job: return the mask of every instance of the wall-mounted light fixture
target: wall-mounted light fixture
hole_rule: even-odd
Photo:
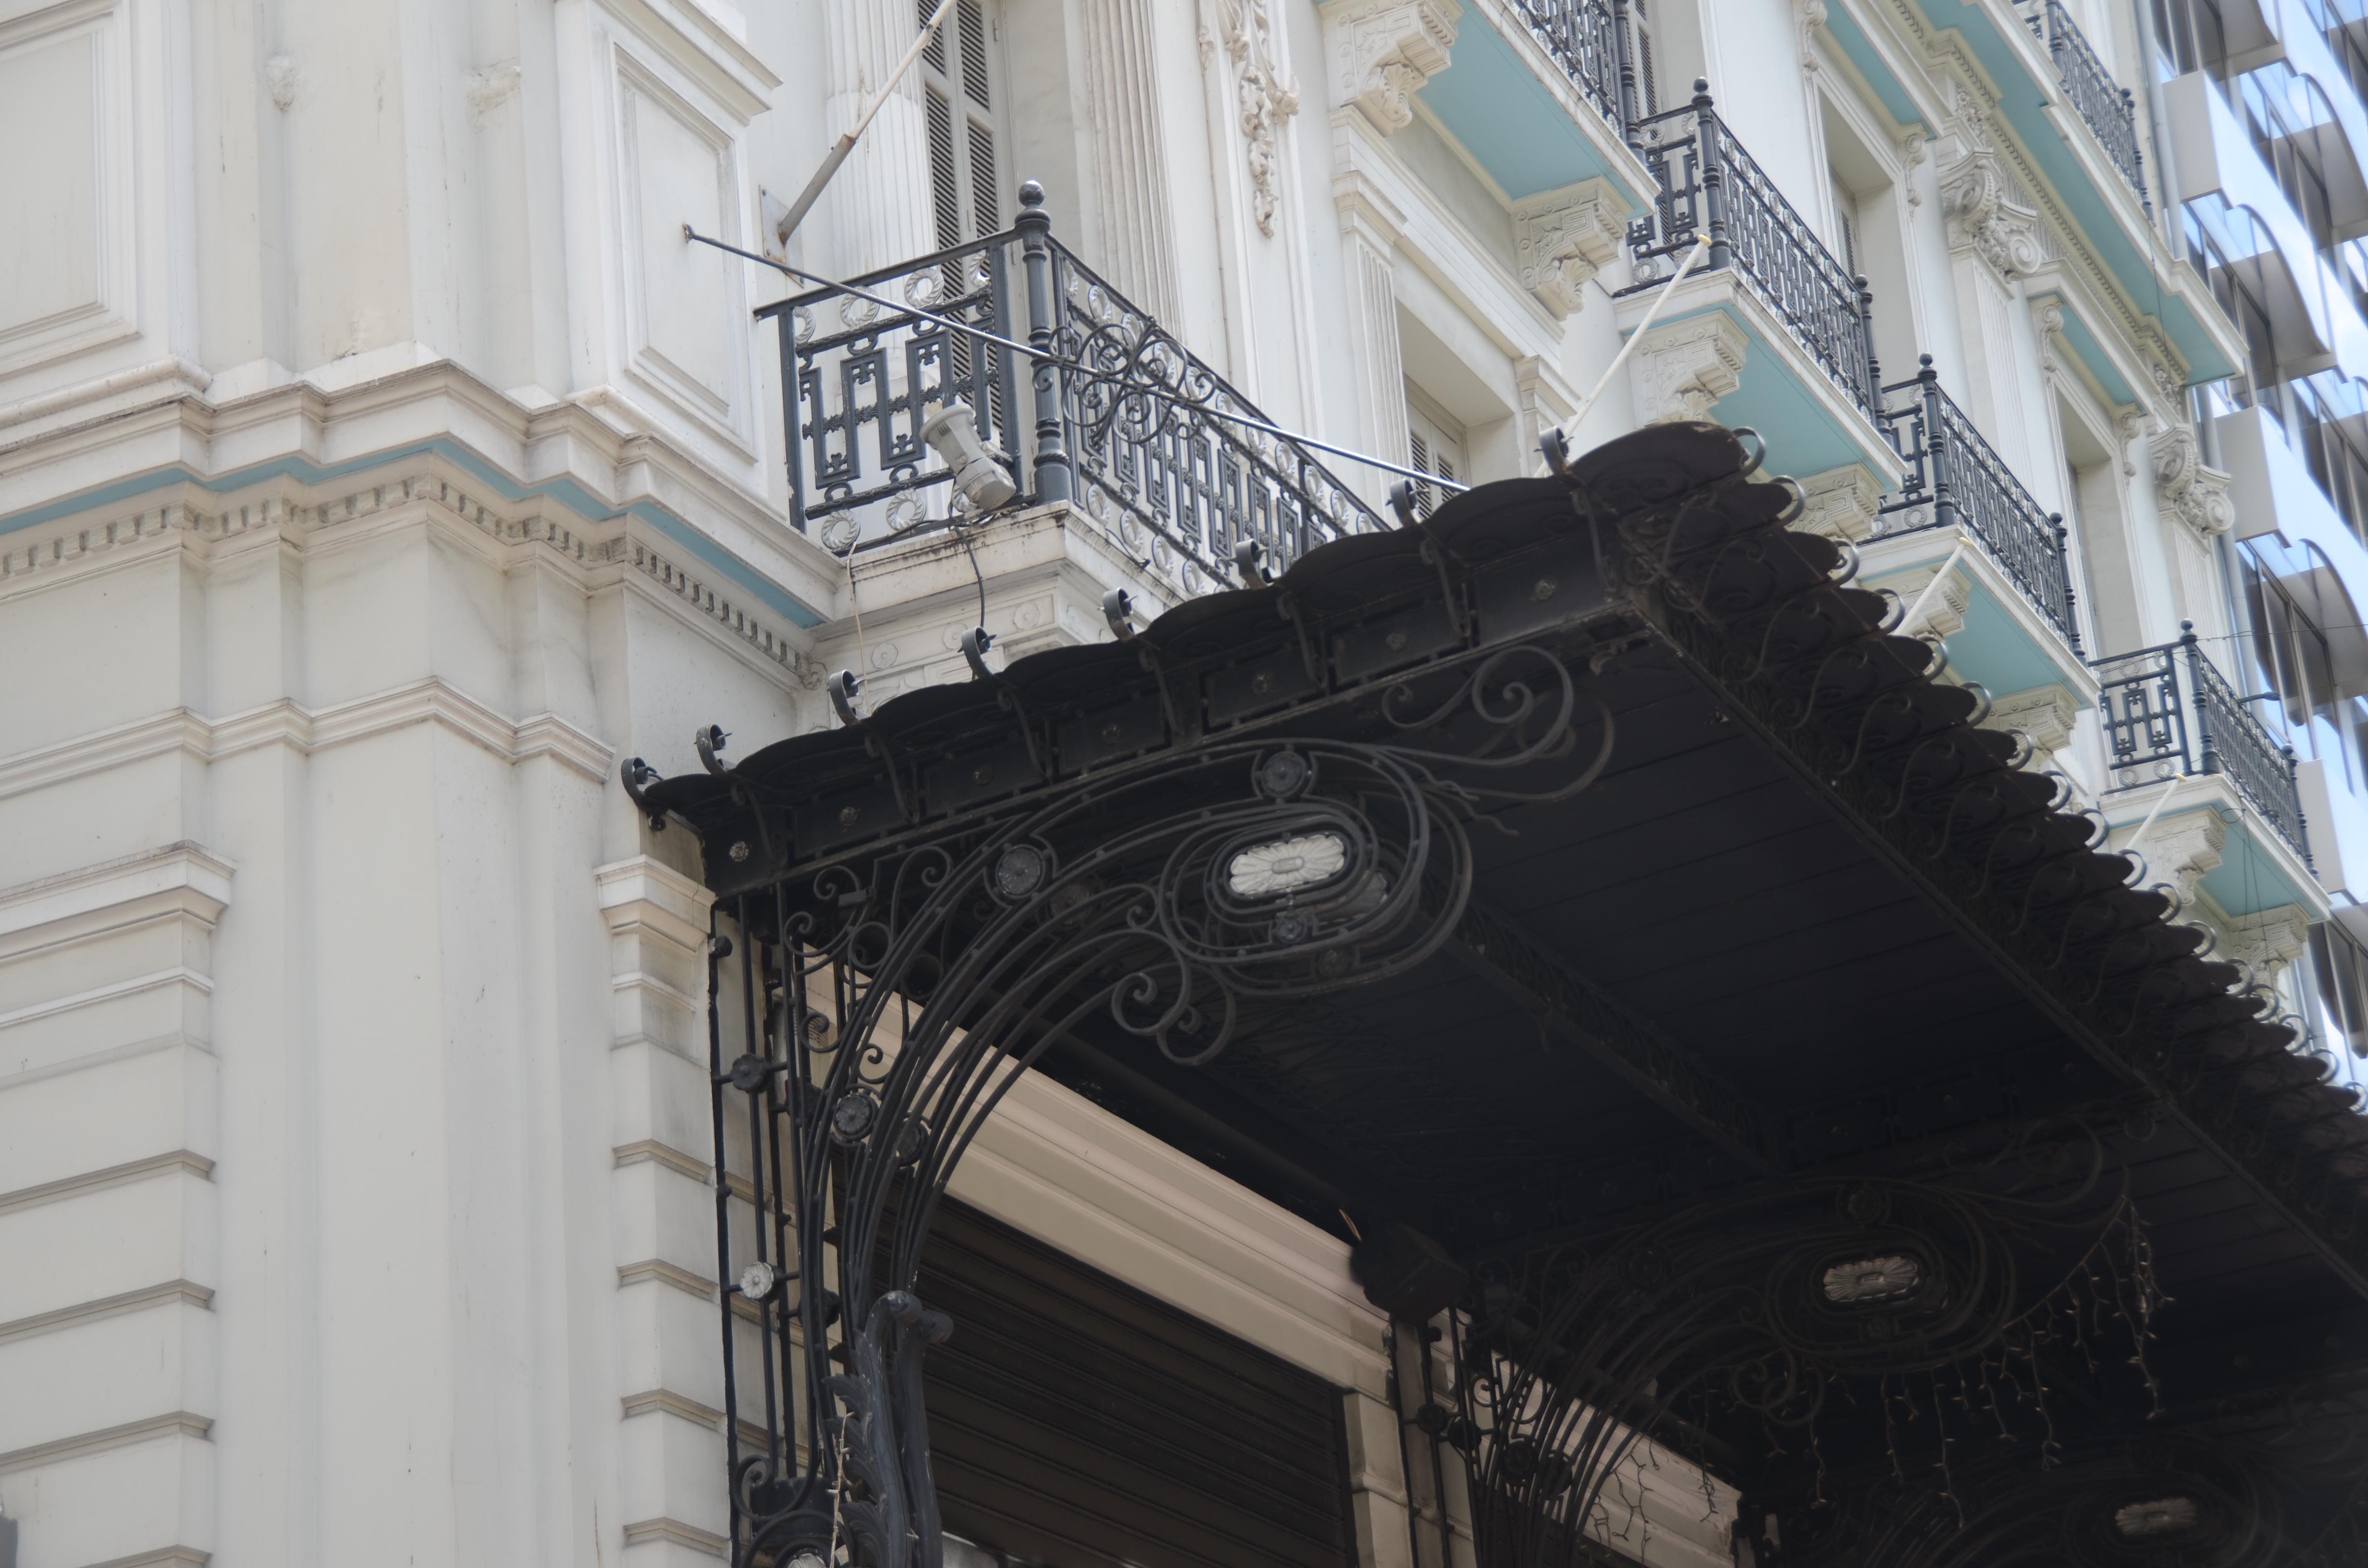
[[[978,433],[975,412],[966,403],[957,399],[947,403],[922,423],[919,433],[951,472],[957,492],[979,513],[990,512],[1008,503],[1017,494],[1017,485],[995,451],[988,448]]]

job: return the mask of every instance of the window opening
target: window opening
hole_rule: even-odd
[[[1649,117],[1660,112],[1653,31],[1645,0],[1632,0],[1630,13],[1634,40],[1633,56],[1634,60],[1643,116]]]
[[[1410,466],[1451,483],[1464,483],[1469,473],[1463,427],[1420,393],[1410,388],[1408,401],[1410,440]],[[1418,481],[1415,483],[1415,501],[1417,516],[1428,517],[1447,494]]]
[[[957,0],[953,14],[931,39],[922,56],[932,217],[938,248],[948,248],[998,232],[1002,226],[994,84],[996,74],[993,30],[984,0]],[[925,26],[937,0],[916,0],[917,23]]]

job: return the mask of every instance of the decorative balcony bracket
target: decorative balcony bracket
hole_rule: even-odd
[[[1432,77],[1448,68],[1463,9],[1456,0],[1332,0],[1321,7],[1335,66],[1336,103],[1360,108],[1385,135],[1412,121],[1411,97]]]
[[[2157,503],[2206,543],[2229,530],[2235,520],[2235,506],[2228,494],[2232,476],[2204,465],[2192,426],[2180,422],[2163,430],[2151,438],[2148,449],[2154,470]]]
[[[1622,204],[1606,181],[1600,178],[1522,199],[1513,207],[1515,243],[1521,284],[1561,321],[1580,311],[1585,303],[1585,287],[1617,254],[1624,228]]]
[[[1748,339],[1725,313],[1715,311],[1648,331],[1634,354],[1631,373],[1639,424],[1707,420],[1714,403],[1738,388]]]
[[[2100,711],[2108,749],[2109,790],[2157,786],[2173,777],[2225,774],[2246,802],[2260,813],[2309,869],[2315,872],[2302,809],[2294,749],[2277,744],[2205,654],[2191,623],[2180,642],[2099,660]]]

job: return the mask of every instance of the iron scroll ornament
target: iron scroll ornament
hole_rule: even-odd
[[[1655,1446],[1712,1444],[1711,1430],[1753,1430],[1766,1440],[1764,1456],[1686,1454],[1696,1465],[1792,1474],[1802,1494],[1781,1501],[1825,1517],[1829,1488],[1817,1429],[1829,1403],[1880,1413],[1891,1466],[1935,1464],[1945,1494],[1952,1454],[2012,1441],[2022,1462],[2055,1463],[2056,1434],[2041,1363],[2057,1358],[2123,1363],[2152,1392],[2145,1348],[2160,1298],[2146,1233],[2129,1195],[2127,1171],[2108,1157],[2097,1130],[2069,1121],[2032,1129],[1949,1182],[1840,1177],[1741,1188],[1592,1248],[1578,1244],[1479,1264],[1464,1304],[1450,1316],[1450,1403],[1425,1406],[1417,1423],[1462,1455],[1473,1483],[1481,1561],[1534,1564],[1583,1560],[1573,1544],[1588,1536],[1615,1540],[1642,1513],[1632,1496],[1623,1521],[1615,1496]]]
[[[1496,806],[1569,798],[1599,778],[1613,753],[1611,712],[1546,650],[1519,644],[1468,657],[1387,692],[1380,708],[1405,744],[1272,736],[1181,748],[1082,778],[1032,809],[826,866],[774,892],[774,930],[744,964],[753,1051],[719,1076],[746,1093],[760,1223],[759,1257],[811,1289],[755,1280],[768,1369],[776,1347],[790,1376],[765,1449],[736,1463],[734,1563],[833,1568],[842,1547],[859,1568],[942,1568],[942,1549],[921,1392],[923,1357],[953,1325],[923,1305],[916,1289],[923,1240],[956,1165],[1001,1098],[1052,1042],[1089,1023],[1147,1041],[1181,1064],[1207,1062],[1235,1040],[1247,1006],[1367,985],[1422,963],[1452,934],[1473,881],[1470,830]],[[765,1199],[767,1153],[778,1196]]]

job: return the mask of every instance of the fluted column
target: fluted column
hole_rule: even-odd
[[[938,247],[930,226],[929,177],[922,91],[917,69],[903,78],[829,187],[826,203],[832,228],[836,266],[843,278],[930,253]],[[909,47],[919,28],[915,0],[845,0],[825,7],[829,91],[824,126],[832,140],[851,128],[873,92]]]
[[[1134,303],[1171,327],[1178,323],[1177,259],[1167,196],[1168,179],[1150,0],[1093,0],[1083,10],[1093,150],[1091,176],[1096,207],[1094,226],[1096,247],[1090,260]]]

